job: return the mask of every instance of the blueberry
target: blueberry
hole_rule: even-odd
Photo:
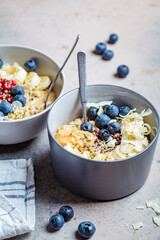
[[[129,68],[125,65],[120,65],[117,69],[117,74],[119,77],[124,78],[128,75],[129,71]]]
[[[119,108],[117,106],[113,105],[106,105],[104,109],[105,114],[109,116],[110,118],[114,118],[118,116],[119,112]]]
[[[22,106],[25,106],[26,104],[26,99],[24,95],[18,94],[20,95],[16,95],[14,98],[15,101],[18,101],[22,103]]]
[[[116,34],[111,34],[109,38],[109,43],[113,43],[112,44],[116,42],[117,42],[118,38],[118,35]]]
[[[95,53],[100,55],[104,54],[103,53],[106,49],[106,44],[101,42],[97,44],[95,48]]]
[[[74,215],[74,213],[73,209],[69,206],[62,206],[59,210],[59,214],[61,214],[64,218],[65,221],[69,221]]]
[[[1,58],[0,61],[0,69],[3,65],[3,62]]]
[[[103,53],[103,59],[106,60],[111,60],[112,59],[114,55],[113,51],[109,50],[105,50]]]
[[[6,101],[4,101],[0,103],[0,111],[5,115],[9,115],[7,114],[12,113],[13,109],[12,105],[8,102]]]
[[[92,132],[93,130],[93,125],[89,122],[85,122],[80,125],[81,130]]]
[[[108,128],[106,129],[110,132],[109,133],[114,135],[115,134],[120,132],[120,124],[118,122],[114,122],[109,124],[108,123]]]
[[[95,120],[95,119],[97,116],[98,108],[94,107],[91,106],[88,110],[87,114],[90,120]]]
[[[92,223],[88,221],[83,221],[85,222],[80,223],[78,227],[78,234],[83,238],[87,239],[89,238],[95,233],[96,229],[93,223]]]
[[[37,64],[35,60],[31,59],[29,60],[27,60],[24,64],[24,68],[25,66],[26,71],[30,72],[31,71],[35,71],[37,67]]]
[[[25,93],[25,91],[23,87],[19,86],[14,86],[11,91],[11,95],[13,96],[18,95],[24,95]]]
[[[56,214],[52,216],[51,216],[49,220],[49,224],[52,229],[55,230],[59,230],[63,226],[65,221],[63,216],[60,214]]]
[[[110,135],[109,131],[105,129],[101,129],[99,132],[99,137],[102,141],[103,140],[107,141]]]
[[[124,116],[128,114],[131,109],[130,107],[126,106],[122,106],[120,107],[119,108],[119,115],[120,115]]]
[[[97,116],[95,120],[95,124],[97,128],[102,129],[108,128],[107,127],[107,126],[110,120],[111,120],[110,117],[105,114],[101,114]]]
[[[0,113],[0,117],[4,117],[4,114],[1,110]]]

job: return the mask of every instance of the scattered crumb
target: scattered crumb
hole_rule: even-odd
[[[79,12],[74,12],[74,16],[78,16],[79,14]]]
[[[134,224],[132,224],[134,230],[139,230],[142,226],[143,228],[143,223],[142,222],[138,222]]]
[[[147,207],[152,207],[152,205],[159,202],[159,199],[157,198],[152,199],[154,200],[149,201],[146,203]]]
[[[157,214],[160,214],[160,205],[158,205],[159,201],[159,199],[157,198],[154,199],[146,203],[146,205],[148,208],[152,208]]]
[[[144,208],[144,206],[137,206],[136,209],[138,209],[143,210]]]
[[[158,198],[154,198],[153,200],[147,202],[146,205],[147,208],[152,208],[157,215],[160,214],[160,200]],[[154,216],[156,217],[152,217],[153,223],[159,227],[160,227],[160,216]],[[137,222],[134,224],[132,224],[134,230],[139,230],[142,226],[143,228],[143,223],[141,222]],[[144,210],[145,206],[140,206],[142,205],[138,206],[137,205],[136,209],[143,210]],[[126,228],[128,225],[129,224],[125,224]]]
[[[77,218],[75,217],[72,219],[77,220]]]
[[[156,224],[159,228],[160,226],[160,217],[153,217],[152,219],[154,224]]]

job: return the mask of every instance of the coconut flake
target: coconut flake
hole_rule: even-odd
[[[152,208],[157,214],[160,214],[160,206],[158,205],[159,201],[159,199],[157,198],[154,199],[146,203],[146,205],[148,208]]]
[[[160,226],[160,217],[153,217],[152,219],[154,224],[156,224],[159,228]]]
[[[13,101],[11,105],[12,105],[13,109],[17,108],[21,108],[22,107],[22,103],[18,101]]]
[[[113,123],[118,121],[115,119],[111,119],[108,124]]]
[[[134,229],[135,230],[139,230],[142,226],[143,228],[143,223],[142,222],[138,222],[134,224],[132,224],[132,225]]]
[[[98,111],[97,114],[98,115],[105,113],[104,112],[103,108],[104,107],[100,106]]]
[[[136,209],[144,210],[144,206],[137,206]]]
[[[102,101],[98,103],[89,103],[89,101],[86,105],[87,108],[94,107],[98,108],[99,110],[99,108],[104,106],[107,105],[111,105],[113,101]]]
[[[152,112],[152,111],[149,107],[147,110],[143,110],[140,114],[142,117],[150,115]]]

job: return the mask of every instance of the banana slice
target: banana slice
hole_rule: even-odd
[[[13,66],[9,66],[9,64],[7,68],[7,66],[3,69],[6,73],[8,75],[14,74],[17,70],[18,71],[17,67]]]
[[[9,80],[13,80],[13,74],[7,74],[8,73],[4,70],[12,67],[8,64],[4,64],[2,68],[1,69],[3,70],[0,70],[0,78]],[[11,71],[7,71],[10,73],[12,72],[13,73],[13,68]]]
[[[23,83],[27,75],[27,72],[20,66],[14,68],[16,68],[16,70],[14,74],[14,79],[20,81],[22,83]]]
[[[38,86],[40,82],[41,79],[40,78],[37,73],[33,72],[29,72],[27,75],[27,76],[24,82],[24,87],[28,89],[32,89]]]
[[[44,90],[48,88],[51,83],[51,81],[49,77],[47,76],[40,76],[40,80],[41,78],[39,85],[38,83],[37,89],[42,90]]]
[[[23,83],[27,75],[27,73],[24,68],[22,68],[19,64],[15,63],[14,62],[13,66],[9,65],[10,64],[5,64],[3,67],[3,69],[6,73],[8,77],[7,77],[10,81],[10,79],[14,79],[20,81],[22,83]],[[11,76],[11,77],[8,76],[12,75]]]
[[[4,79],[5,77],[6,79],[6,75],[7,75],[5,71],[4,70],[0,70],[0,78]]]

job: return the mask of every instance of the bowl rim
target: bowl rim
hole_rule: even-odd
[[[30,47],[25,45],[11,44],[0,44],[0,48],[2,47],[6,48],[4,47],[22,48],[21,49],[31,50],[31,51],[39,53],[46,57],[48,59],[52,61],[58,68],[59,69],[60,69],[60,65],[53,59],[55,58],[53,58],[47,54],[35,48]],[[25,118],[23,119],[12,120],[6,121],[0,121],[0,125],[1,123],[4,124],[8,124],[13,123],[26,121],[31,119],[35,118],[44,114],[51,109],[52,106],[54,102],[51,105],[39,113],[36,114]],[[60,75],[62,76],[62,79],[63,83],[62,88],[59,95],[55,101],[60,97],[61,97],[65,88],[66,84],[66,78],[64,72],[62,71]]]
[[[90,85],[85,86],[88,87],[105,86],[117,87],[125,90],[130,91],[130,92],[135,94],[142,98],[151,105],[155,112],[157,116],[158,123],[158,127],[157,132],[154,138],[150,144],[144,149],[140,152],[135,155],[134,156],[123,159],[109,161],[105,161],[90,159],[83,157],[81,157],[69,151],[63,147],[58,143],[53,135],[49,126],[49,121],[54,105],[56,105],[58,101],[59,101],[65,96],[77,90],[79,90],[79,86],[78,88],[75,88],[69,91],[64,94],[54,102],[48,114],[47,119],[47,126],[48,132],[51,137],[59,147],[65,151],[66,151],[70,154],[77,157],[79,159],[85,161],[85,160],[90,161],[95,163],[106,164],[113,163],[117,163],[125,161],[128,161],[142,154],[151,147],[156,140],[157,140],[160,130],[160,118],[158,113],[156,109],[151,102],[142,95],[137,92],[134,91],[128,88],[122,87],[117,85],[105,84],[92,84]]]

